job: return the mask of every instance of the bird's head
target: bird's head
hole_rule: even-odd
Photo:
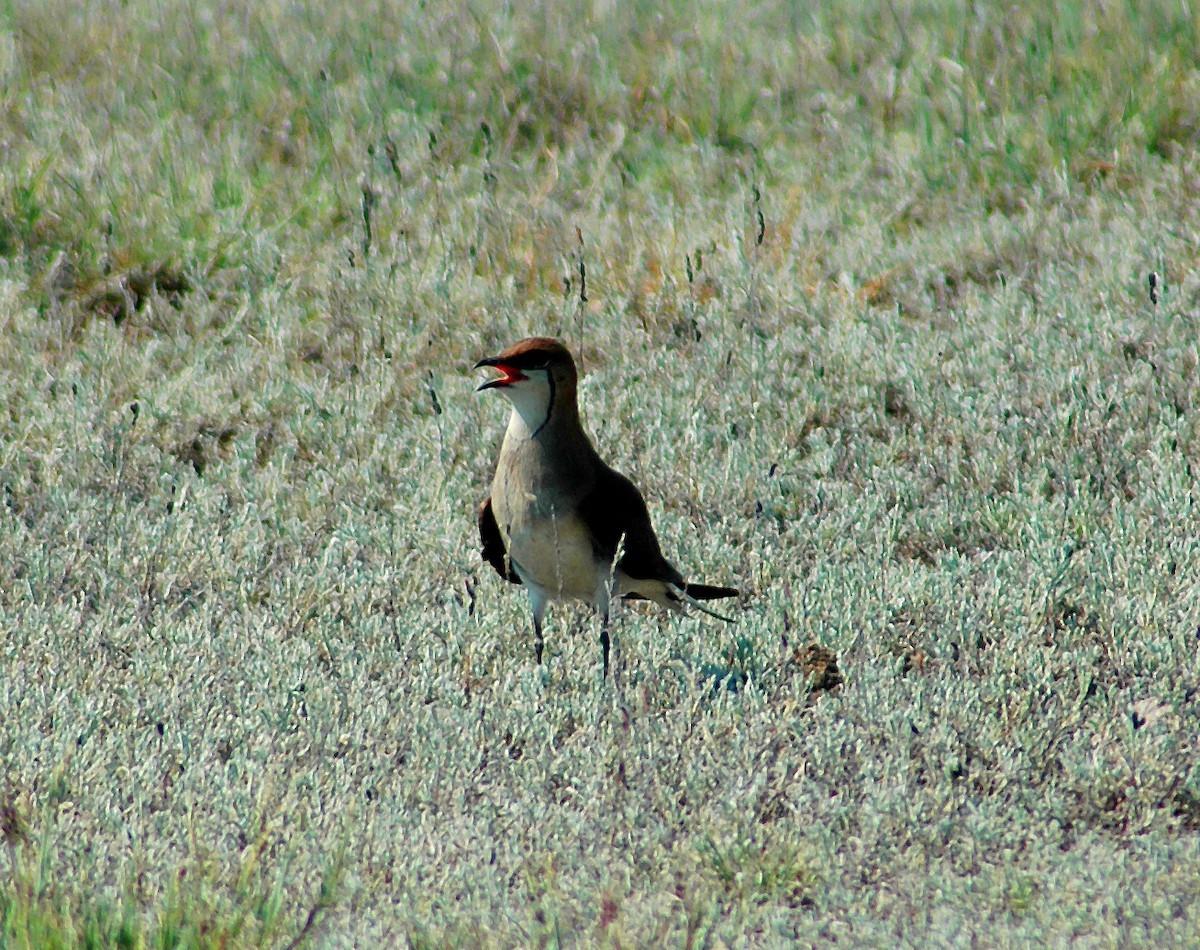
[[[577,383],[577,371],[570,351],[559,341],[544,336],[525,339],[507,348],[497,356],[484,358],[475,364],[475,368],[489,367],[498,371],[500,376],[482,383],[477,390],[498,389],[509,399],[518,413],[535,429],[544,423],[556,405],[573,405]]]

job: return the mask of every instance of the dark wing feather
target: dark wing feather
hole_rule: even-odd
[[[684,582],[677,570],[664,558],[655,534],[645,502],[638,490],[629,479],[605,465],[601,464],[591,491],[581,499],[578,510],[593,539],[593,545],[598,557],[611,562],[623,540],[623,554],[617,565],[625,574],[634,579],[655,579],[683,586]]]
[[[693,583],[686,583],[683,588],[687,595],[695,600],[700,601],[739,596],[741,592],[734,588],[722,586]],[[646,600],[645,596],[636,592],[631,592],[623,596],[623,600]],[[712,616],[720,616],[713,613]]]
[[[521,579],[512,568],[502,536],[492,508],[490,496],[478,508],[478,523],[481,545],[481,552],[483,560],[490,564],[502,578],[515,584],[522,584]]]

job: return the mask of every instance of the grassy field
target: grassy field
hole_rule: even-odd
[[[1200,942],[1200,92],[1200,16],[1181,3],[878,3],[330,3],[7,0],[0,16],[0,946],[712,946],[747,944],[1167,946]],[[642,486],[668,554],[688,576],[743,589],[736,626],[626,606],[616,619],[621,676],[601,682],[595,620],[584,609],[551,608],[546,668],[534,665],[527,599],[480,563],[473,517],[489,481],[508,407],[493,394],[474,395],[475,360],[531,332],[561,335],[581,357],[583,414],[603,455]]]

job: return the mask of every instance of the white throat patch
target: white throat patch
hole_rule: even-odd
[[[536,433],[546,422],[550,408],[553,394],[548,370],[531,370],[525,372],[527,379],[502,388],[502,392],[509,400],[513,407],[515,417],[519,417],[531,435]]]

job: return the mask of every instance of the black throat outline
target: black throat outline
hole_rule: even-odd
[[[532,439],[536,438],[549,422],[552,415],[556,397],[556,387],[552,370],[546,369],[549,390],[549,400],[545,418],[532,433],[530,437]]]

